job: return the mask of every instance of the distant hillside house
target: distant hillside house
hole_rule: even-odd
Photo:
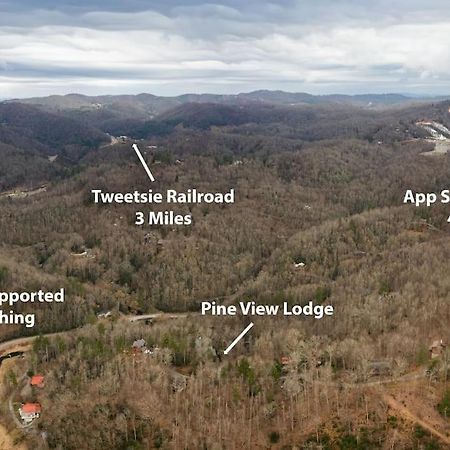
[[[134,353],[144,352],[146,349],[146,341],[143,339],[138,339],[140,340],[135,340],[132,345],[132,349]]]
[[[390,376],[392,373],[392,366],[390,362],[388,361],[371,361],[368,365],[369,372],[369,376]]]
[[[19,408],[19,413],[21,418],[24,423],[30,423],[35,419],[39,418],[41,411],[41,405],[38,403],[24,403],[26,404],[22,404],[21,408]]]
[[[31,386],[42,388],[46,385],[45,384],[44,376],[40,375],[36,375],[31,377],[31,381],[30,382]]]
[[[433,359],[438,357],[441,356],[447,346],[444,344],[442,338],[441,340],[435,340],[431,345],[429,349],[430,354],[430,358]]]

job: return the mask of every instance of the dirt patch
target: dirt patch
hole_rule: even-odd
[[[27,447],[22,443],[16,444],[14,443],[14,439],[4,426],[0,425],[0,448],[3,450],[27,450]]]
[[[439,392],[424,381],[416,381],[407,385],[401,386],[391,389],[389,393],[383,394],[383,400],[391,409],[404,418],[409,421],[417,424],[428,431],[442,442],[450,446],[450,423],[440,416],[435,406],[439,401]]]

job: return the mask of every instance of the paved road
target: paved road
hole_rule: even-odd
[[[126,319],[131,322],[134,322],[146,320],[168,319],[172,319],[185,318],[193,315],[197,315],[200,313],[156,313],[152,314],[138,315],[130,316],[126,316]]]
[[[27,351],[31,346],[33,342],[39,335],[32,336],[19,338],[18,338],[7,341],[0,343],[0,356],[9,353],[16,351]],[[52,333],[46,334],[41,336],[51,337],[64,334],[71,331],[65,331],[67,332]]]
[[[33,342],[39,335],[35,335],[33,336],[17,338],[0,343],[0,356],[16,351],[28,351]],[[197,313],[154,313],[152,314],[125,316],[122,316],[130,322],[136,322],[145,320],[172,319],[184,318],[189,316],[199,314]],[[46,334],[41,334],[41,336],[50,337],[55,337],[55,336],[68,334],[76,330],[80,330],[82,328],[76,328],[76,329]]]

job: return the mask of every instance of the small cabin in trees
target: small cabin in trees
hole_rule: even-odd
[[[392,366],[390,362],[388,361],[372,361],[368,363],[369,376],[388,376],[392,375]]]
[[[430,358],[433,359],[438,357],[441,356],[444,351],[446,347],[446,345],[444,344],[442,339],[438,340],[435,340],[431,345],[429,348]]]
[[[44,376],[40,375],[36,375],[31,377],[30,384],[33,387],[43,388],[45,385],[45,381]]]

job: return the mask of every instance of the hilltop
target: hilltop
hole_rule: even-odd
[[[235,105],[265,103],[283,105],[292,105],[343,104],[367,107],[383,107],[430,100],[398,94],[375,94],[353,95],[334,94],[326,95],[314,95],[306,93],[293,93],[281,91],[260,90],[247,93],[241,93],[233,95],[205,94],[187,94],[170,97],[159,96],[146,93],[134,95],[113,95],[91,96],[77,94],[57,95],[14,100],[8,100],[8,102],[17,102],[34,105],[51,111],[78,110],[82,111],[86,114],[93,111],[100,110],[110,113],[131,117],[141,116],[145,118],[163,113],[175,107],[188,103],[209,103]]]

